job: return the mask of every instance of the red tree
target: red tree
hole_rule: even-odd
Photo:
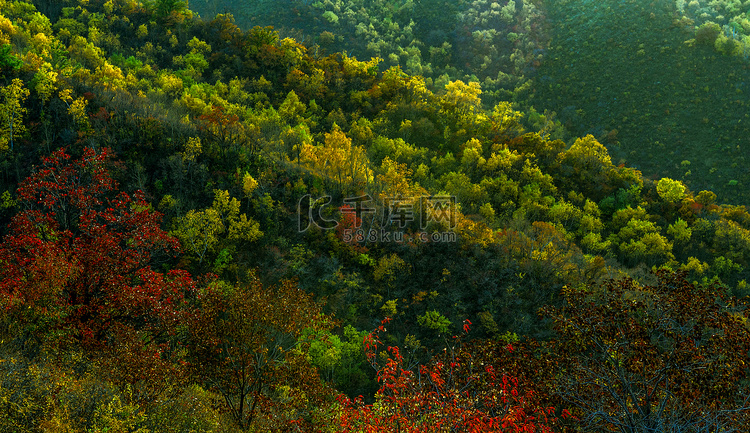
[[[19,187],[16,193],[22,209],[12,220],[8,234],[0,246],[0,304],[6,311],[11,323],[22,326],[26,340],[78,343],[84,347],[115,350],[132,344],[134,340],[157,359],[163,358],[167,351],[165,335],[174,331],[184,315],[184,296],[193,290],[193,281],[187,272],[174,270],[164,274],[151,269],[156,261],[178,251],[179,243],[160,228],[161,214],[153,212],[140,191],[131,196],[117,190],[117,183],[111,178],[108,167],[109,153],[106,149],[99,153],[87,148],[81,159],[75,161],[61,149],[46,159]],[[134,367],[128,374],[135,381]]]

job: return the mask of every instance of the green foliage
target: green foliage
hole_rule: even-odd
[[[165,18],[174,13],[181,13],[187,10],[187,2],[179,0],[153,0],[146,3],[146,4],[153,9],[157,17],[161,18]]]
[[[8,44],[4,44],[0,46],[0,78],[5,76],[6,71],[13,72],[18,71],[21,67],[23,63],[20,59],[13,54],[12,50],[12,46]]]
[[[436,332],[440,334],[447,334],[452,323],[445,317],[437,311],[433,310],[434,311],[428,311],[424,314],[418,317],[417,321],[419,325],[428,329]]]
[[[335,334],[307,329],[302,333],[303,337],[311,340],[309,344],[307,358],[312,365],[318,368],[322,376],[347,394],[356,396],[363,388],[371,385],[367,372],[368,367],[365,358],[363,342],[367,332],[358,332],[352,325],[348,325],[343,328],[343,335],[339,336]]]
[[[684,245],[690,241],[692,235],[692,231],[689,227],[687,223],[680,218],[676,223],[670,224],[666,232],[673,237],[676,243]]]
[[[187,214],[175,222],[175,227],[172,232],[182,243],[185,248],[198,259],[198,265],[202,264],[207,257],[216,255],[214,268],[218,270],[222,268],[234,248],[242,241],[249,242],[258,240],[263,234],[258,223],[240,212],[240,201],[235,198],[230,198],[228,191],[214,190],[214,202],[211,207],[201,211],[190,210]]]

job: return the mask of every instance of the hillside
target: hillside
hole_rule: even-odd
[[[517,74],[504,83],[453,76],[446,65],[437,80],[401,64],[401,58],[362,57],[285,37],[267,26],[240,30],[231,14],[201,18],[178,0],[35,2],[0,0],[0,177],[2,232],[0,247],[0,353],[1,431],[137,432],[204,431],[513,431],[609,431],[617,425],[742,426],[747,422],[748,278],[750,271],[750,216],[744,206],[723,204],[711,190],[694,191],[680,179],[650,176],[614,158],[596,135],[569,137],[559,122],[530,108],[527,79]],[[400,2],[390,2],[392,14],[398,17]],[[488,42],[502,57],[511,55]]]

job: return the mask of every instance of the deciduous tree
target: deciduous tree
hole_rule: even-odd
[[[327,395],[315,369],[307,361],[304,341],[301,337],[304,328],[313,332],[327,329],[328,322],[311,296],[303,291],[292,281],[283,281],[277,286],[265,286],[251,273],[248,284],[233,286],[219,282],[211,285],[200,294],[198,301],[198,311],[189,327],[190,361],[196,375],[208,387],[223,396],[225,410],[243,427],[254,426],[266,431],[301,422],[305,418],[310,419],[316,405],[322,405]]]
[[[8,86],[0,87],[0,96],[2,96],[0,103],[0,150],[14,150],[14,140],[26,130],[23,121],[23,117],[26,112],[26,108],[22,105],[30,93],[21,79],[14,78]]]
[[[63,149],[47,157],[19,187],[17,193],[22,211],[14,216],[7,235],[0,245],[0,304],[22,330],[15,336],[26,343],[38,341],[67,346],[71,344],[86,347],[106,356],[128,345],[147,362],[127,366],[129,383],[154,380],[155,363],[169,362],[176,353],[169,345],[167,336],[175,331],[184,317],[185,298],[194,291],[194,283],[186,272],[175,269],[165,274],[151,268],[179,250],[179,242],[160,228],[161,215],[151,209],[140,191],[130,195],[118,191],[116,182],[110,177],[108,167],[109,151],[96,152],[87,148],[81,159],[73,160]],[[115,369],[123,366],[114,362]]]
[[[429,364],[419,366],[415,372],[409,369],[399,348],[395,346],[384,347],[379,335],[386,331],[387,318],[378,328],[365,338],[366,355],[377,371],[377,376],[381,386],[376,395],[376,404],[365,405],[360,398],[353,401],[345,397],[339,397],[342,407],[339,420],[341,431],[369,431],[447,432],[452,431],[481,432],[523,432],[550,433],[556,419],[553,408],[534,406],[532,391],[522,391],[517,379],[502,373],[501,366],[473,362],[472,356],[461,350],[457,340],[444,354],[433,359]],[[471,322],[464,321],[464,331],[468,332]]]
[[[750,350],[747,304],[727,295],[727,289],[716,283],[706,286],[689,284],[684,275],[661,270],[656,273],[657,283],[652,286],[642,286],[630,279],[611,281],[600,287],[567,288],[564,292],[566,304],[561,308],[545,308],[542,314],[552,319],[558,336],[553,352],[560,368],[556,385],[558,395],[576,406],[586,427],[603,431],[638,432],[731,432],[745,430],[750,415],[747,355]]]

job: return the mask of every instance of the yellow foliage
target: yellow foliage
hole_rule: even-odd
[[[523,157],[514,150],[512,151],[506,147],[495,151],[491,154],[489,159],[485,162],[484,170],[489,173],[496,172],[508,172],[518,161],[522,160]]]
[[[199,263],[202,263],[207,253],[215,251],[219,242],[218,235],[224,232],[224,228],[219,215],[215,209],[210,208],[203,211],[199,211],[191,210],[177,222],[177,228],[171,233],[175,236],[182,242],[184,248],[188,251],[196,255],[199,259]]]
[[[31,40],[33,46],[36,52],[42,57],[49,58],[50,43],[51,42],[49,37],[43,33],[36,33]]]
[[[344,73],[348,76],[365,78],[375,76],[378,70],[377,68],[382,59],[378,57],[373,57],[367,62],[358,61],[356,58],[344,55],[343,60],[343,65]]]
[[[68,109],[68,113],[72,116],[78,125],[82,129],[89,129],[90,127],[86,110],[88,102],[83,97],[79,97],[73,101],[70,105]]]
[[[229,221],[229,239],[234,240],[256,241],[263,235],[259,223],[248,217],[244,213],[239,215],[236,219]]]
[[[603,168],[612,168],[611,158],[606,148],[601,144],[590,134],[585,137],[576,139],[573,145],[566,152],[560,153],[563,161],[569,162],[573,165],[579,167],[583,170],[592,171],[596,172]]]
[[[146,420],[146,416],[137,405],[127,404],[122,402],[119,396],[114,396],[110,401],[101,405],[95,412],[95,421],[93,427],[89,429],[89,433],[147,433],[151,431],[144,427],[138,427]]]
[[[411,202],[412,204],[422,196],[427,195],[427,191],[415,183],[411,181],[412,171],[407,168],[406,164],[400,164],[387,157],[382,161],[376,180],[377,186],[382,197],[387,198],[402,198],[407,202]]]
[[[682,182],[668,178],[661,178],[657,184],[657,194],[664,200],[671,203],[679,202],[685,196],[686,188]]]
[[[204,55],[208,55],[212,50],[211,45],[205,42],[200,40],[196,37],[193,37],[187,44],[188,48],[190,48],[191,52],[199,53]]]
[[[473,221],[463,216],[460,212],[456,211],[456,223],[455,232],[461,239],[463,245],[479,245],[484,248],[496,241],[496,233],[488,227],[484,222],[479,222]]]
[[[122,87],[124,79],[123,71],[118,67],[113,65],[106,61],[104,61],[102,65],[96,68],[95,75],[99,78],[99,82],[110,88],[115,88]]]
[[[395,317],[397,313],[397,300],[389,300],[384,303],[380,310],[382,310],[381,311],[385,317]]]
[[[88,30],[88,39],[91,43],[95,45],[99,45],[101,43],[102,35],[101,31],[96,27],[95,26],[91,26]]]
[[[35,75],[34,80],[36,82],[35,91],[44,105],[51,97],[53,93],[57,90],[57,86],[56,86],[58,74],[52,70],[52,65],[45,61],[42,66]]]
[[[372,179],[372,173],[369,166],[369,161],[363,146],[352,146],[352,140],[334,123],[334,127],[330,133],[326,133],[323,146],[315,146],[308,144],[303,144],[300,158],[302,162],[326,177],[336,180],[340,187],[349,186],[355,189],[359,189],[370,183]]]
[[[141,24],[136,31],[136,36],[141,39],[146,37],[147,35],[148,37],[148,28],[146,24]]]
[[[381,257],[378,262],[373,271],[373,278],[379,282],[381,281],[390,286],[395,280],[397,275],[402,274],[409,271],[406,262],[394,253],[388,256]],[[395,309],[395,302],[394,304],[394,311]]]
[[[470,82],[468,85],[460,80],[450,82],[445,86],[446,92],[440,100],[441,112],[448,114],[453,112],[461,118],[472,116],[480,110],[481,104],[481,100],[480,96],[482,92],[479,82]]]
[[[246,172],[243,178],[243,191],[246,196],[250,196],[253,192],[258,186],[258,182],[250,174]]]
[[[15,33],[15,29],[11,21],[7,18],[0,14],[0,44],[10,44],[10,37]]]
[[[72,90],[70,89],[63,89],[59,91],[58,96],[61,100],[65,102],[68,107],[69,107],[71,102],[73,102],[72,94]]]
[[[178,204],[178,201],[172,195],[168,194],[167,194],[162,197],[162,198],[158,206],[160,210],[165,211],[172,209]]]
[[[30,34],[43,33],[47,35],[52,36],[53,33],[52,28],[52,24],[47,16],[39,12],[35,12],[33,16],[30,21],[26,23],[26,27]]]
[[[510,102],[502,101],[493,107],[493,112],[490,117],[493,133],[494,133],[507,138],[519,135],[523,133],[524,129],[520,122],[520,121],[524,114],[513,109]]]
[[[195,115],[199,115],[206,114],[210,112],[210,107],[203,99],[195,97],[191,95],[190,96],[187,92],[182,94],[181,98],[179,99],[180,103],[188,109]],[[181,90],[181,83],[180,88]]]
[[[170,96],[175,97],[180,94],[183,90],[183,82],[180,78],[173,74],[169,73],[162,73],[157,79],[157,84],[164,92],[166,94]]]
[[[14,149],[14,139],[25,131],[23,116],[27,111],[23,104],[30,93],[21,79],[14,78],[8,86],[4,87],[0,87],[0,124],[0,150]]]
[[[696,275],[700,276],[704,274],[711,266],[707,263],[703,262],[698,259],[694,257],[689,257],[686,263],[680,266],[680,269],[686,271],[691,272],[695,272]]]
[[[283,103],[279,107],[278,112],[282,119],[293,125],[302,122],[303,118],[302,118],[307,108],[304,103],[300,101],[296,93],[292,90],[287,95]]]
[[[22,70],[28,72],[34,72],[40,69],[45,60],[36,53],[30,50],[23,55],[22,58],[23,63]]]
[[[468,169],[475,168],[481,168],[487,163],[483,155],[483,149],[482,144],[477,138],[472,138],[462,146],[462,151],[461,162],[464,167]]]
[[[185,145],[185,149],[182,154],[182,158],[184,162],[194,162],[198,155],[200,155],[202,151],[201,141],[199,137],[190,137]]]

